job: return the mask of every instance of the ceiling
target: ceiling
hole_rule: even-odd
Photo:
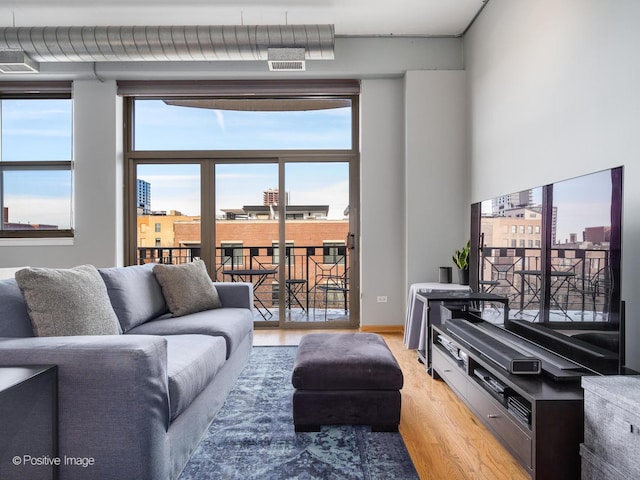
[[[334,24],[336,36],[378,36],[401,35],[434,36],[457,36],[462,34],[488,0],[214,0],[0,0],[0,27],[20,26],[49,26],[208,25],[326,24]]]

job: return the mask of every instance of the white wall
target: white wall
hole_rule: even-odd
[[[361,317],[363,325],[389,325],[402,323],[406,293],[404,282],[405,244],[405,227],[403,215],[404,161],[403,83],[401,79],[367,80],[362,82],[361,106],[361,252],[360,259]],[[377,303],[377,296],[387,296],[388,303]]]
[[[491,0],[465,38],[465,56],[468,84],[469,108],[469,140],[471,175],[471,200],[475,201],[624,164],[624,189],[622,299],[627,301],[627,365],[635,369],[640,368],[640,348],[635,340],[640,337],[640,304],[637,293],[640,282],[640,190],[636,186],[640,181],[640,58],[637,51],[640,44],[640,3],[636,0],[537,0],[533,2],[506,0]]]
[[[466,153],[466,76],[464,71],[409,71],[405,77],[405,181],[406,263],[406,285],[419,282],[438,281],[438,266],[454,267],[451,258],[455,249],[461,248],[469,237],[470,215]],[[453,281],[457,282],[455,267]]]
[[[366,80],[362,81],[361,112],[361,267],[362,323],[367,326],[401,324],[404,318],[408,285],[418,282],[438,281],[438,266],[452,266],[451,256],[455,247],[461,247],[468,237],[469,211],[466,154],[465,71],[408,71],[404,79],[382,80]],[[377,303],[377,296],[387,296],[388,303]]]
[[[74,217],[75,237],[71,239],[39,239],[30,241],[9,239],[0,239],[0,267],[36,266],[49,267],[69,267],[85,263],[91,263],[97,266],[114,266],[122,263],[123,228],[122,221],[122,102],[116,95],[116,84],[113,80],[102,83],[97,80],[76,80],[73,86],[74,105],[73,110],[74,178]]]

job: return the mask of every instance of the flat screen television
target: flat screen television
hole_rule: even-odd
[[[577,363],[595,373],[616,374],[622,371],[624,360],[624,311],[620,296],[621,284],[622,184],[623,167],[618,167],[546,185],[506,194],[472,205],[470,283],[474,291],[494,293],[508,297],[510,309],[504,328],[542,347]]]

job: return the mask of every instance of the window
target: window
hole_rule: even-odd
[[[131,264],[160,260],[148,258],[153,249],[142,244],[142,234],[136,238],[136,223],[148,222],[149,233],[155,224],[147,217],[175,215],[171,221],[162,222],[163,251],[172,248],[174,262],[187,257],[197,241],[198,256],[206,262],[211,278],[218,281],[236,278],[228,270],[266,270],[270,272],[255,288],[256,308],[254,317],[257,322],[304,322],[315,316],[316,306],[307,301],[308,292],[313,288],[317,269],[322,268],[324,260],[344,263],[337,270],[355,272],[354,281],[350,283],[350,298],[358,298],[357,270],[345,268],[349,261],[344,245],[325,254],[321,247],[325,239],[344,239],[348,230],[358,233],[357,196],[359,81],[285,81],[249,82],[205,81],[199,82],[118,82],[118,93],[124,97],[123,109],[127,131],[125,149],[126,263]],[[288,315],[293,310],[281,294],[275,312],[270,302],[272,290],[286,292],[288,280],[304,280],[305,302],[301,315]],[[330,320],[351,321],[358,312],[357,305],[338,313]],[[319,317],[326,321],[325,305],[318,301]],[[286,247],[286,259],[282,254],[278,247]]]
[[[156,247],[160,247],[162,246],[162,242],[161,238],[155,238],[155,245]]]
[[[279,248],[277,240],[272,242],[273,253],[272,258],[272,262],[274,265],[278,265],[279,261]],[[294,243],[287,240],[286,245],[286,252],[285,263],[289,262],[289,258],[291,253],[290,250],[292,246],[293,248]]]
[[[333,242],[323,242],[323,264],[344,264],[345,262],[346,250],[345,243],[341,241]]]
[[[2,215],[0,225],[0,237],[33,237],[72,236],[73,223],[72,212],[72,167],[72,103],[69,83],[65,93],[34,94],[22,93],[5,93],[5,86],[0,87],[0,211]]]
[[[161,233],[161,223],[155,223],[155,232],[159,233],[160,231]]]
[[[511,232],[512,234],[516,234],[517,232],[517,227],[516,225],[512,225],[511,228]]]
[[[351,149],[351,134],[352,108],[350,99],[343,99],[344,104],[341,108],[270,111],[245,110],[241,103],[247,103],[246,99],[238,99],[236,109],[217,107],[219,99],[213,98],[201,99],[197,102],[202,108],[194,108],[194,100],[180,98],[167,100],[147,99],[136,99],[135,104],[136,125],[134,143],[135,149],[140,151],[167,150],[252,150],[275,149],[287,150],[294,149]],[[280,99],[280,103],[286,107],[287,103],[295,103],[294,99]],[[254,133],[247,137],[246,130],[250,130]],[[319,134],[308,134],[315,131]],[[159,123],[158,118],[164,119]]]
[[[524,234],[525,232],[525,226],[520,224],[519,229],[520,234]]]
[[[472,240],[485,239],[472,248],[472,256],[478,260],[478,280],[495,280],[506,266],[514,272],[521,272],[523,280],[527,274],[535,282],[527,284],[515,282],[502,292],[520,303],[520,311],[515,313],[513,318],[534,322],[538,324],[552,322],[575,325],[585,321],[594,324],[598,322],[617,323],[620,278],[622,189],[622,166],[581,176],[530,189],[528,204],[521,201],[513,210],[503,212],[489,211],[496,202],[494,198],[472,205]],[[508,222],[509,227],[515,222],[504,217],[514,216],[522,211],[535,214],[536,218],[524,221],[528,233],[535,231],[535,235],[506,235],[500,238],[492,227]],[[519,247],[509,254],[492,247],[504,244],[504,239]],[[520,192],[509,196],[526,197]],[[591,286],[598,281],[598,288]]]
[[[243,265],[243,244],[238,242],[228,243],[230,242],[221,242],[221,248],[222,252],[221,259],[221,264],[223,268],[229,268],[233,265],[235,267]]]

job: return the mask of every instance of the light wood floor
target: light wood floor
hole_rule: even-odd
[[[398,333],[383,333],[386,342],[400,364],[404,377],[400,431],[421,480],[529,480],[528,475],[454,394],[444,382],[432,379],[418,361],[415,352],[404,347],[402,335]],[[255,333],[254,345],[297,345],[301,337],[314,330],[257,329]],[[325,332],[338,332],[341,330],[321,330]]]

